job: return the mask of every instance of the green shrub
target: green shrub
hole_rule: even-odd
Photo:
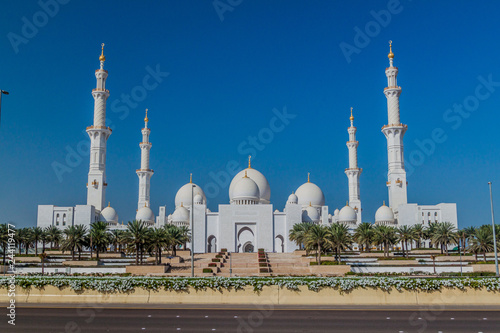
[[[267,267],[267,263],[259,263],[259,267]]]
[[[219,258],[214,258],[213,257],[212,262],[217,263],[221,261]]]
[[[268,273],[268,271],[269,273],[268,268],[260,268],[260,271],[258,272],[263,273]]]
[[[209,263],[208,266],[211,267],[217,267],[217,263]]]
[[[222,247],[221,252],[225,253],[228,252],[227,249],[228,248],[223,248]]]
[[[203,273],[213,273],[213,270],[210,268],[203,268]]]
[[[346,265],[346,263],[345,262],[341,262],[340,264],[336,261],[323,261],[322,260],[321,265]],[[315,261],[311,262],[310,261],[310,265],[317,265],[319,264]]]
[[[216,258],[223,258],[223,256],[219,254],[214,257]]]

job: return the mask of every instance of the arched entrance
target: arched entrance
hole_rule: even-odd
[[[208,237],[207,242],[207,251],[208,253],[212,253],[217,252],[217,241],[215,236],[213,235],[212,235]]]
[[[243,248],[243,252],[247,253],[251,253],[254,252],[254,247],[252,243],[250,242],[248,242],[244,244]]]
[[[284,251],[284,239],[282,235],[279,235],[275,237],[275,252],[279,253],[283,253]]]

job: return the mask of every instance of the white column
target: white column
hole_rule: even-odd
[[[362,212],[360,196],[360,186],[359,179],[362,169],[358,168],[357,157],[357,148],[359,143],[356,139],[356,127],[354,127],[353,122],[354,118],[352,114],[352,107],[351,112],[350,122],[351,126],[348,128],[349,140],[346,144],[348,148],[349,156],[349,168],[345,170],[346,175],[348,178],[349,200],[349,206],[354,209],[357,213],[357,222],[358,224],[362,222]]]
[[[101,211],[105,206],[106,172],[105,174],[106,164],[106,150],[107,140],[111,134],[111,129],[107,127],[105,123],[106,113],[106,102],[110,92],[106,88],[106,81],[108,73],[104,68],[105,58],[102,51],[100,58],[100,69],[96,70],[95,74],[97,81],[96,88],[92,90],[92,94],[95,101],[94,108],[94,121],[93,126],[87,127],[87,132],[91,140],[90,157],[90,163],[87,187],[87,204],[94,206],[97,211]]]
[[[389,207],[396,211],[399,205],[407,203],[407,188],[406,173],[404,165],[404,153],[403,138],[408,126],[400,123],[400,118],[399,97],[401,93],[401,88],[397,84],[398,68],[393,65],[394,55],[392,51],[392,42],[390,42],[390,52],[388,56],[390,65],[385,71],[388,82],[388,86],[384,89],[384,93],[387,99],[388,115],[388,124],[381,128],[387,140],[388,166],[388,179],[387,183],[389,196]]]
[[[142,134],[142,142],[140,143],[141,153],[141,168],[135,171],[139,178],[139,186],[138,209],[145,207],[150,207],[150,180],[154,172],[154,171],[150,169],[150,150],[152,145],[149,141],[150,130],[148,127],[148,122],[149,120],[147,114],[148,110],[146,108],[145,127],[141,130]]]

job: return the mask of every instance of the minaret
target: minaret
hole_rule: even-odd
[[[135,171],[139,178],[139,190],[138,209],[145,207],[150,207],[150,180],[154,172],[154,171],[150,169],[150,150],[152,145],[149,141],[150,130],[148,127],[148,109],[146,109],[146,115],[144,119],[145,126],[142,130],[142,142],[140,143],[141,153],[141,168]]]
[[[387,183],[389,195],[389,206],[393,211],[398,209],[399,204],[407,204],[407,187],[406,174],[404,162],[403,137],[407,129],[407,125],[403,125],[400,121],[399,98],[402,89],[397,84],[398,68],[393,65],[394,55],[392,51],[392,41],[390,41],[390,51],[388,55],[390,65],[385,71],[389,85],[384,89],[384,93],[387,99],[388,111],[388,125],[383,126],[382,130],[387,140],[388,164],[388,179]]]
[[[360,197],[360,190],[359,179],[362,169],[358,168],[357,157],[357,148],[359,143],[356,139],[356,128],[353,124],[354,118],[352,112],[352,106],[351,108],[350,125],[352,125],[348,128],[349,140],[346,144],[348,148],[349,154],[349,168],[345,169],[345,172],[348,178],[349,190],[349,206],[355,210],[357,214],[357,222],[361,224],[362,220],[361,216],[362,212]]]
[[[86,129],[91,141],[90,156],[90,163],[87,187],[87,205],[93,205],[99,213],[105,206],[105,190],[107,185],[105,169],[106,165],[106,150],[107,140],[111,134],[111,129],[107,127],[105,123],[106,115],[106,102],[110,92],[106,88],[106,81],[108,73],[104,68],[105,57],[103,52],[104,44],[103,42],[101,56],[99,57],[100,63],[100,68],[94,72],[97,80],[97,84],[96,88],[92,90],[92,94],[95,101],[94,108],[94,118],[93,125]]]

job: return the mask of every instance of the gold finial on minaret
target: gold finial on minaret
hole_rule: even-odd
[[[192,173],[190,173],[190,183],[192,183]]]
[[[309,184],[310,180],[310,173],[308,173],[308,179],[307,181]]]
[[[145,112],[145,116],[144,121],[147,122],[149,121],[148,116],[148,110],[146,107]]]
[[[390,47],[390,51],[388,55],[389,60],[390,59],[393,59],[394,58],[394,54],[392,50],[392,40],[390,40],[389,43]]]
[[[249,155],[248,158],[248,169],[249,169],[253,168],[251,166],[251,155]]]
[[[350,117],[351,123],[354,119],[353,114],[353,107],[351,107],[350,110],[351,114]]]
[[[104,62],[106,59],[104,55],[103,51],[105,44],[103,43],[101,44],[102,48],[102,51],[100,56],[99,59],[101,62]]]

